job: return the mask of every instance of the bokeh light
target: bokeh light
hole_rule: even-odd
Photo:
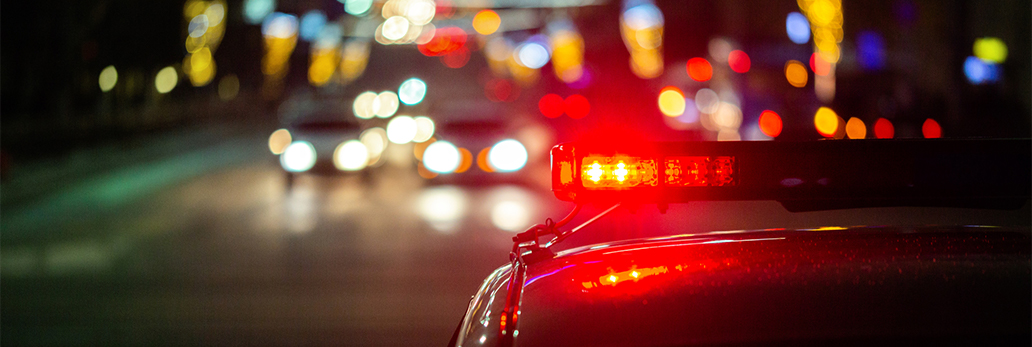
[[[789,60],[785,66],[785,76],[790,85],[799,88],[805,87],[808,81],[808,73],[805,67],[801,62],[794,60]]]
[[[800,44],[804,44],[809,41],[811,32],[809,22],[803,14],[796,12],[790,12],[786,19],[786,31],[789,38],[793,43]]]
[[[922,126],[922,133],[925,138],[939,138],[942,136],[942,132],[941,127],[938,122],[931,118],[925,120]]]
[[[362,16],[367,15],[372,7],[374,0],[337,0],[344,3],[344,8],[345,12],[351,15],[356,16]]]
[[[174,67],[169,66],[160,70],[157,74],[155,78],[155,87],[158,93],[164,94],[169,92],[174,89],[178,82],[178,74]]]
[[[384,21],[381,27],[383,37],[388,40],[393,41],[403,38],[409,30],[410,23],[404,16],[393,16]]]
[[[245,0],[243,7],[243,16],[245,21],[249,24],[257,24],[262,23],[265,18],[274,11],[276,4],[276,0]]]
[[[391,143],[404,144],[411,142],[415,138],[418,129],[416,121],[412,117],[406,116],[397,116],[388,123],[386,129],[387,137]]]
[[[525,147],[519,141],[512,139],[507,139],[499,142],[491,147],[487,157],[489,163],[494,170],[502,172],[511,172],[520,170],[526,163],[528,159],[528,154]]]
[[[417,199],[417,210],[420,216],[430,224],[430,226],[439,231],[446,232],[450,232],[456,230],[467,212],[468,198],[463,190],[457,187],[451,186],[440,186],[438,187],[431,187],[422,191]]]
[[[817,53],[813,53],[810,58],[809,62],[809,66],[816,76],[827,76],[831,71],[832,67],[830,63],[823,58]]]
[[[363,143],[357,140],[349,140],[340,144],[335,150],[333,156],[333,161],[336,168],[343,171],[357,171],[365,168],[369,163],[369,150]]]
[[[539,101],[538,106],[541,113],[548,118],[557,118],[563,114],[564,102],[563,98],[556,94],[545,94]]]
[[[110,91],[116,85],[118,78],[118,74],[116,69],[113,65],[109,65],[102,70],[99,76],[98,82],[100,89],[104,92]]]
[[[312,168],[316,162],[316,152],[314,146],[310,143],[306,141],[295,141],[289,145],[280,157],[281,164],[284,169],[291,172],[303,172]]]
[[[696,92],[695,99],[695,103],[698,110],[703,113],[708,114],[715,113],[720,105],[720,99],[716,92],[708,88],[702,88]]]
[[[240,85],[238,77],[234,74],[228,74],[221,78],[218,84],[218,92],[220,99],[225,100],[231,100],[235,98],[239,93]]]
[[[975,84],[981,84],[989,82],[995,82],[999,80],[999,76],[998,65],[988,62],[973,56],[969,56],[965,61],[963,66],[965,76],[970,83]]]
[[[690,78],[696,81],[702,82],[707,81],[712,78],[712,66],[706,59],[697,57],[689,60],[687,64],[687,72]]]
[[[327,22],[327,17],[321,10],[312,10],[305,13],[300,20],[299,35],[302,40],[306,41],[310,41],[314,40],[326,24]]]
[[[881,139],[890,139],[894,137],[894,127],[892,123],[888,120],[884,118],[880,118],[875,122],[874,129],[874,133],[876,138]]]
[[[851,117],[846,123],[845,127],[845,131],[848,138],[853,139],[862,139],[866,138],[866,132],[867,132],[865,123],[860,119],[855,117]]]
[[[417,143],[422,142],[428,141],[434,134],[435,129],[435,125],[433,121],[429,118],[425,116],[418,116],[413,119],[416,123],[416,133],[412,141]]]
[[[590,112],[590,104],[586,97],[574,93],[566,98],[563,103],[565,113],[573,119],[579,119],[584,117]]]
[[[277,155],[282,154],[291,143],[292,139],[290,132],[286,129],[278,129],[271,134],[269,138],[268,143],[269,148],[272,153]]]
[[[456,146],[447,141],[435,141],[427,147],[423,154],[423,164],[429,170],[436,173],[444,174],[453,172],[458,168],[461,162],[461,154]]]
[[[730,68],[734,71],[738,73],[745,73],[749,71],[751,66],[751,61],[748,55],[744,51],[738,50],[733,50],[728,54],[728,58],[727,60]]]
[[[880,70],[885,68],[887,57],[884,40],[880,34],[872,31],[864,31],[858,35],[856,43],[856,52],[857,62],[860,67],[867,70]]]
[[[360,94],[354,99],[353,106],[353,111],[355,116],[362,119],[370,119],[374,117],[379,106],[378,97],[376,93],[369,91]]]
[[[677,87],[669,86],[662,89],[658,99],[658,105],[661,112],[668,117],[677,117],[683,114],[685,111],[686,104],[684,95]]]
[[[471,153],[468,149],[459,147],[460,159],[460,163],[458,167],[454,172],[457,173],[462,173],[468,170],[472,165],[474,160]]]
[[[415,105],[421,102],[425,97],[427,90],[426,83],[420,79],[416,78],[410,78],[402,83],[399,88],[398,95],[401,102],[407,105]]]
[[[978,38],[974,43],[973,50],[975,56],[984,61],[999,64],[1005,62],[1008,54],[1008,49],[1005,43],[1001,39],[993,37]]]
[[[839,116],[834,111],[827,107],[820,107],[814,117],[814,124],[817,131],[824,137],[834,137],[839,127]]]
[[[477,165],[482,171],[487,172],[495,172],[488,161],[488,154],[490,151],[491,147],[486,147],[481,150],[478,154],[476,158]]]
[[[538,42],[528,42],[521,45],[516,48],[516,54],[517,62],[526,67],[533,69],[538,69],[542,67],[551,59],[547,48]]]
[[[728,130],[734,130],[736,133],[740,126],[743,118],[742,112],[738,106],[732,103],[726,102],[720,102],[719,106],[716,112],[712,114],[712,119],[715,125],[719,127],[721,131]]]
[[[762,133],[767,136],[773,138],[780,135],[783,126],[781,118],[776,112],[769,110],[764,110],[761,114],[758,120],[759,127]]]
[[[389,118],[397,112],[399,105],[398,95],[390,91],[385,91],[378,94],[375,100],[372,104],[372,107],[376,116],[380,118]]]
[[[368,151],[369,161],[369,165],[373,165],[378,162],[381,156],[386,149],[388,144],[388,140],[384,129],[379,127],[373,127],[362,132],[359,138],[360,140],[365,146]]]
[[[491,221],[493,225],[502,230],[513,232],[522,231],[531,225],[531,214],[526,204],[515,201],[506,200],[499,202],[492,207],[490,215]]]
[[[495,33],[498,29],[501,23],[499,15],[494,10],[485,9],[477,13],[474,17],[472,23],[474,30],[481,35],[489,35]]]

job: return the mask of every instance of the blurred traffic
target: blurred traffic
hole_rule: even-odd
[[[566,213],[572,204],[557,201],[551,192],[549,150],[559,142],[710,141],[842,141],[921,138],[1028,137],[1032,134],[1030,1],[834,0],[723,1],[581,0],[116,0],[9,3],[3,11],[1,164],[2,208],[3,343],[32,345],[129,344],[444,344],[481,279],[506,260],[513,234]],[[570,241],[572,245],[632,237],[737,229],[898,224],[1028,224],[1028,207],[1016,212],[909,211],[891,214],[830,212],[790,215],[773,203],[695,203],[669,209],[670,218],[657,219],[655,210],[616,213],[612,221]]]

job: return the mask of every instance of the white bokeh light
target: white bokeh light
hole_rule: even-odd
[[[407,105],[415,105],[421,102],[426,95],[427,89],[425,82],[417,78],[410,78],[402,83],[399,88],[398,95],[401,102]]]
[[[528,158],[528,154],[525,147],[519,141],[511,139],[507,139],[496,144],[489,150],[488,157],[488,161],[495,170],[502,172],[506,172],[519,171],[526,163]]]
[[[436,173],[444,174],[453,172],[458,168],[461,163],[461,155],[458,149],[454,145],[447,141],[436,141],[428,146],[424,152],[423,157],[423,164],[429,170]]]
[[[398,144],[405,144],[410,142],[415,138],[417,131],[417,123],[412,117],[406,116],[397,116],[388,123],[386,130],[387,137],[390,142]]]
[[[369,160],[369,152],[366,146],[361,142],[357,140],[350,140],[340,144],[335,150],[333,158],[335,166],[340,170],[345,171],[357,171],[366,167]]]
[[[424,142],[428,140],[433,136],[435,129],[435,125],[433,121],[429,118],[424,116],[418,116],[414,118],[417,128],[416,134],[412,142]]]
[[[316,152],[314,146],[310,143],[306,141],[296,141],[291,143],[280,157],[281,164],[284,169],[291,172],[303,172],[312,168],[316,161]]]

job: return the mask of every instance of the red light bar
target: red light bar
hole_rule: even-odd
[[[866,201],[872,206],[918,205],[955,206],[974,201],[1009,199],[1020,207],[1029,196],[1032,189],[1032,153],[1030,140],[876,140],[797,142],[677,142],[639,144],[625,149],[573,143],[560,144],[552,149],[552,171],[553,191],[560,200],[580,202],[608,202],[619,201],[664,203],[705,200],[777,200],[788,206],[793,202],[823,201],[826,206],[837,206],[831,202]]]

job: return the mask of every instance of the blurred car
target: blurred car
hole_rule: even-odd
[[[350,109],[347,104],[337,99],[295,98],[284,103],[280,110],[280,119],[284,127],[275,131],[269,138],[269,146],[273,153],[279,155],[279,162],[287,177],[288,186],[293,183],[295,176],[308,173],[328,175],[341,174],[361,174],[367,178],[371,155],[369,148],[361,140],[362,129],[360,124],[348,113]]]
[[[548,135],[529,134],[525,129],[537,129],[536,124],[521,118],[498,103],[486,101],[455,99],[435,103],[429,114],[435,121],[433,139],[422,144],[421,153],[417,150],[417,156],[423,169],[433,173],[432,183],[481,184],[490,184],[503,182],[520,183],[529,176],[518,172],[529,170],[528,166],[545,166],[546,150],[533,151],[535,142],[548,141],[539,137]]]
[[[1007,141],[867,141],[803,143],[709,143],[703,142],[657,143],[644,149],[562,144],[552,150],[553,190],[557,198],[578,203],[572,214],[557,222],[548,221],[513,237],[512,262],[495,270],[474,295],[452,341],[455,346],[557,346],[811,345],[987,344],[1026,345],[1032,342],[1032,266],[1032,233],[1028,227],[952,226],[869,226],[723,231],[655,238],[614,241],[561,250],[552,247],[624,203],[634,204],[678,202],[706,200],[777,200],[790,212],[877,206],[962,206],[984,208],[1016,208],[1027,206],[1030,193],[1029,140]],[[586,203],[617,204],[580,226],[560,231]],[[1000,168],[971,165],[988,160]],[[799,165],[814,161],[825,165]]]

